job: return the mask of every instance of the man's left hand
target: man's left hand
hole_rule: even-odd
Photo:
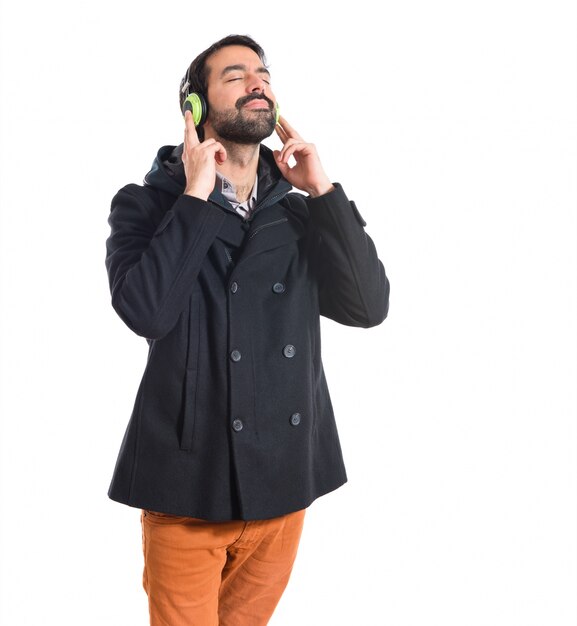
[[[312,197],[316,197],[332,191],[334,187],[325,173],[314,145],[305,141],[286,120],[281,115],[275,129],[283,144],[281,151],[275,149],[274,154],[277,166],[287,181],[295,187],[307,193]],[[293,167],[289,166],[288,161],[292,155],[297,163]]]

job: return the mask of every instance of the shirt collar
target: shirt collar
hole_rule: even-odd
[[[235,210],[239,205],[245,207],[249,210],[252,210],[256,204],[258,189],[258,176],[255,177],[255,181],[249,198],[241,204],[237,199],[235,185],[222,174],[217,171],[216,174],[216,183],[217,187],[228,202],[229,200]]]

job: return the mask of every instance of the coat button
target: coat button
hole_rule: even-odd
[[[290,421],[293,426],[297,426],[300,424],[301,420],[301,414],[299,413],[295,413],[291,416]]]
[[[287,344],[283,349],[283,353],[286,358],[291,358],[295,356],[296,352],[296,350],[294,346],[290,344]]]
[[[241,360],[242,356],[240,351],[238,350],[233,350],[230,354],[230,358],[233,362],[237,362]]]
[[[238,284],[235,280],[230,286],[230,290],[234,295],[238,290]]]
[[[285,285],[282,283],[278,282],[273,285],[272,289],[274,293],[279,294],[283,293],[285,290]]]
[[[243,422],[239,419],[235,419],[232,423],[232,427],[235,432],[240,432],[243,428]]]

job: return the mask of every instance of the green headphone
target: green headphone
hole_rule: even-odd
[[[195,126],[202,126],[206,120],[208,111],[207,103],[204,97],[197,93],[193,92],[187,96],[183,104],[183,116],[187,109],[191,111]]]
[[[200,126],[204,124],[206,120],[208,112],[208,107],[206,99],[200,94],[193,92],[187,96],[183,104],[183,116],[186,110],[190,110],[192,115],[195,126]],[[276,102],[275,107],[275,124],[278,123],[280,115],[279,105]]]

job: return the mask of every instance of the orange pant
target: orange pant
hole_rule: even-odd
[[[306,511],[302,510],[282,517],[259,521],[208,522],[194,518],[169,515],[147,511],[142,512],[144,567],[143,585],[148,595],[151,626],[263,626],[267,624],[288,582],[296,555]]]

